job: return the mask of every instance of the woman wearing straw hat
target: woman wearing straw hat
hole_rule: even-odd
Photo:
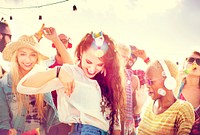
[[[39,45],[36,38],[33,36],[22,35],[17,41],[8,44],[3,51],[3,58],[11,63],[10,72],[3,77],[0,81],[1,86],[0,87],[0,134],[3,135],[11,134],[14,135],[22,135],[26,133],[30,135],[35,134],[45,135],[49,130],[51,126],[56,125],[60,123],[57,115],[57,111],[52,99],[51,93],[40,94],[28,95],[21,94],[17,92],[16,87],[20,79],[24,76],[37,64],[42,60],[49,59],[44,55],[43,55],[39,48]],[[57,39],[55,44],[62,44]]]

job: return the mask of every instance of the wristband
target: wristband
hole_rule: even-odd
[[[148,57],[143,61],[146,63],[150,62],[150,58]]]
[[[60,73],[61,66],[57,66],[56,77],[57,79],[59,77],[59,73]]]

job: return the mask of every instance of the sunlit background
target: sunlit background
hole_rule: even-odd
[[[72,55],[76,46],[84,35],[88,32],[94,31],[95,32],[102,31],[112,37],[117,42],[122,42],[128,45],[134,45],[139,48],[145,50],[147,54],[152,60],[155,59],[166,58],[179,63],[179,67],[182,68],[184,59],[194,50],[200,51],[200,7],[199,9],[200,0],[70,0],[68,1],[62,0],[0,0],[0,17],[4,17],[9,24],[11,28],[13,36],[12,40],[16,40],[20,36],[24,34],[33,34],[38,31],[43,23],[47,26],[55,27],[58,33],[63,33],[71,37],[73,45],[73,48],[69,50]],[[49,56],[54,54],[55,50],[51,46],[51,42],[45,39],[41,41],[43,51]],[[142,60],[138,60],[134,68],[146,69],[146,66]],[[73,11],[74,4],[77,8],[77,11]],[[42,20],[39,20],[39,15],[42,15]],[[10,20],[10,16],[12,16],[12,20]]]

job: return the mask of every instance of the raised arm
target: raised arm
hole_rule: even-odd
[[[44,36],[48,39],[52,41],[55,45],[57,49],[61,56],[63,63],[73,64],[73,60],[72,58],[65,47],[64,46],[57,35],[56,30],[54,28],[50,27],[49,28],[45,27],[43,30]]]
[[[142,60],[143,58],[143,60],[146,64],[150,63],[150,59],[146,54],[145,50],[143,50],[136,48],[135,51],[134,49],[132,53],[134,53],[134,55],[141,58]]]

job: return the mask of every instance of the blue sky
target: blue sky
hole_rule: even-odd
[[[94,0],[68,0],[70,1],[54,5],[37,8],[19,9],[4,9],[0,8],[0,16],[4,17],[10,25],[13,33],[13,40],[17,39],[20,35],[27,34],[32,34],[38,30],[43,22],[48,26],[52,26],[56,28],[59,33],[64,33],[68,35],[72,38],[73,48],[69,51],[73,54],[73,50],[80,40],[87,32],[96,31],[102,31],[108,34],[117,42],[122,42],[128,44],[136,45],[138,48],[145,49],[147,53],[152,59],[163,58],[167,58],[182,63],[186,56],[194,50],[200,50],[200,24],[200,7],[199,9],[200,1],[198,0],[100,0],[102,1]],[[17,8],[33,6],[37,6],[57,2],[60,0],[50,0],[46,1],[36,0],[31,1],[27,0],[1,0],[1,7],[12,8]],[[41,42],[44,52],[50,55],[55,52],[51,47],[51,43],[45,39]],[[140,59],[134,68],[144,68],[146,67]],[[75,4],[78,10],[76,12],[72,11],[72,6]],[[42,15],[43,20],[38,20],[38,15]],[[9,15],[13,15],[13,21],[9,20]]]

